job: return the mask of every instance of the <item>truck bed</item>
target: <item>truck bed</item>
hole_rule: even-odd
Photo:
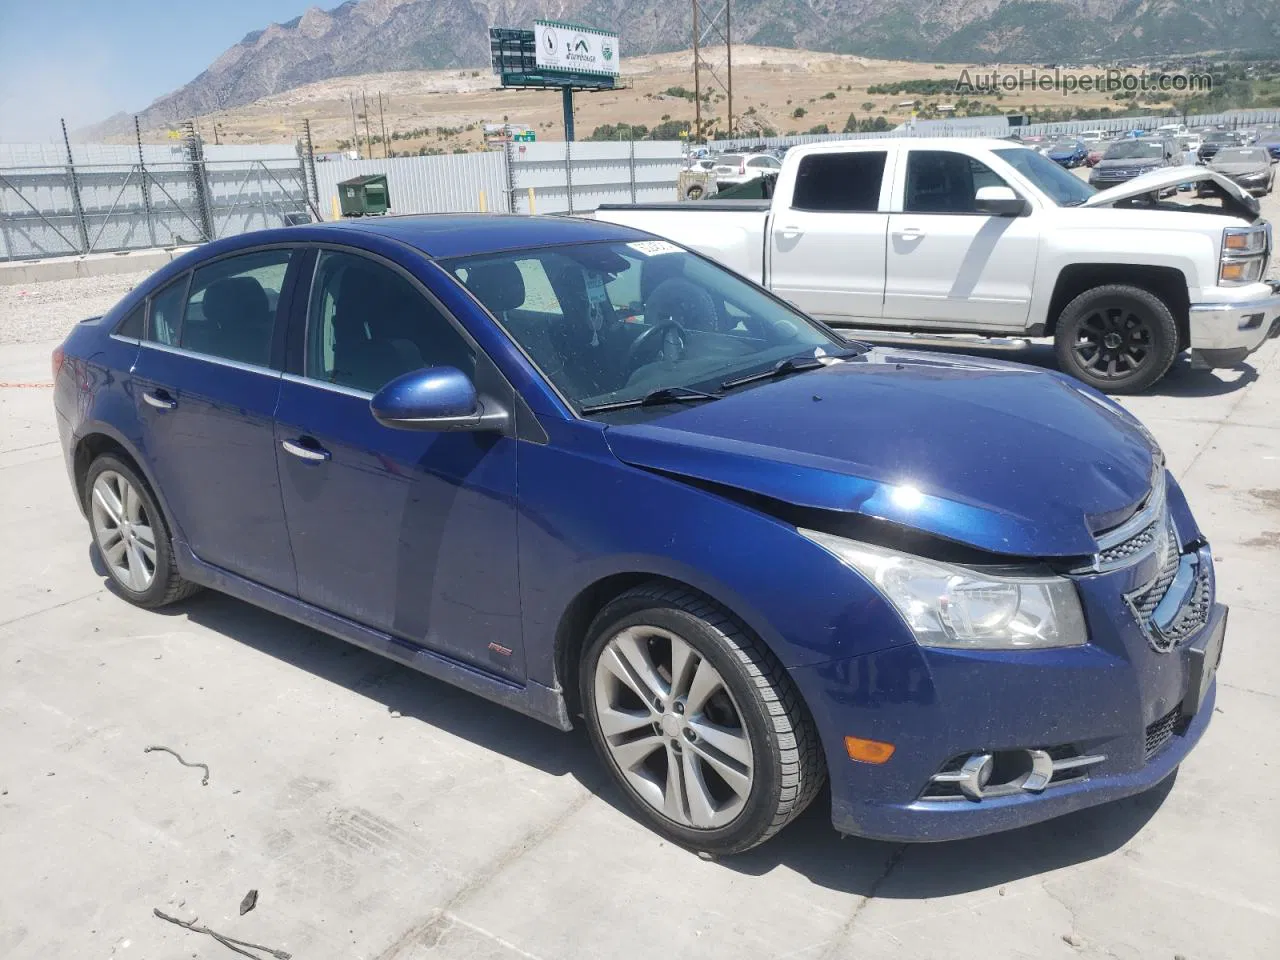
[[[702,253],[741,275],[763,285],[765,278],[765,247],[771,204],[769,200],[708,200],[634,204],[603,204],[595,211],[596,219],[644,230]]]

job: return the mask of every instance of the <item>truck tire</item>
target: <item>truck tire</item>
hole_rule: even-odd
[[[704,189],[702,185],[698,184],[693,184],[686,190],[685,199],[695,201],[701,199],[704,194]]]
[[[1142,391],[1164,376],[1177,356],[1179,344],[1177,324],[1167,305],[1149,290],[1127,284],[1107,284],[1087,290],[1069,302],[1058,317],[1055,334],[1055,352],[1061,369],[1089,385],[1108,393],[1125,394]]]

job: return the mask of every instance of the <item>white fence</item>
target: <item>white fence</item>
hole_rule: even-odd
[[[508,209],[509,185],[505,158],[501,152],[472,154],[316,162],[315,167],[320,213],[327,219],[334,217],[333,206],[338,197],[337,183],[354,177],[372,174],[387,174],[392,213],[418,213],[471,212],[485,210],[504,211]]]

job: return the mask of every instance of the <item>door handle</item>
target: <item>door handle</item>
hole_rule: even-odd
[[[171,398],[166,391],[159,389],[153,392],[144,392],[141,397],[147,404],[157,409],[164,410],[170,410],[176,407],[176,401]]]
[[[924,236],[923,230],[917,227],[907,227],[894,232],[898,235],[906,237],[920,237]]]
[[[803,232],[798,226],[785,226],[779,228],[779,233],[785,237],[794,236],[802,234]]]
[[[309,462],[323,462],[329,460],[332,454],[310,441],[314,445],[307,445],[300,441],[290,440],[284,440],[281,445],[285,451],[296,457]]]

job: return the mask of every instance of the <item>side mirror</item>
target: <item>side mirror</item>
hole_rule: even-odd
[[[1030,205],[1027,200],[1019,196],[1009,186],[985,186],[978,189],[975,195],[974,207],[977,212],[1003,217],[1015,217],[1022,216],[1030,212]]]
[[[407,373],[387,383],[370,401],[370,409],[375,419],[385,426],[399,429],[433,431],[492,431],[504,429],[509,422],[510,414],[491,400],[481,400],[471,380],[461,371],[452,367],[431,367]]]

